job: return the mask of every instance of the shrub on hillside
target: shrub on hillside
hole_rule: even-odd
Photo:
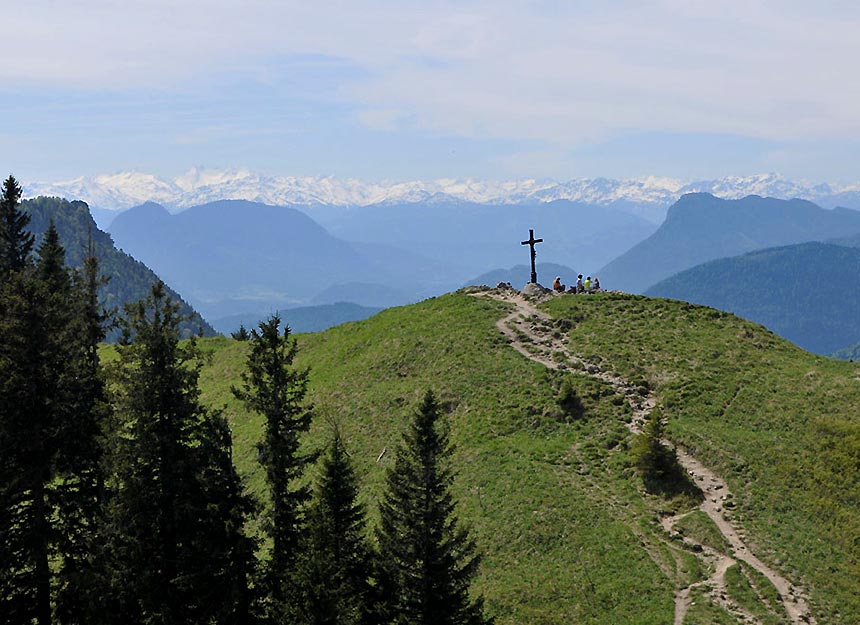
[[[585,410],[582,401],[569,378],[565,378],[562,382],[557,397],[557,403],[563,414],[566,420],[575,420],[583,417]]]
[[[650,414],[643,428],[642,433],[636,436],[632,448],[634,463],[641,475],[648,491],[669,496],[673,496],[685,493],[700,498],[701,495],[697,488],[689,479],[679,462],[675,450],[663,443],[664,424],[661,412],[655,408]]]

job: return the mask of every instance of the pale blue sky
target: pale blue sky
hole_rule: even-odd
[[[24,180],[42,181],[134,169],[170,178],[196,165],[212,168],[247,167],[267,174],[332,175],[373,180],[447,177],[508,178],[657,175],[696,179],[771,171],[818,181],[860,182],[860,4],[852,2],[662,0],[658,2],[496,1],[488,2],[338,1],[90,0],[29,0],[4,16],[4,53],[0,58],[0,143],[5,167]]]

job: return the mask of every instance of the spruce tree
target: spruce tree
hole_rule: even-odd
[[[56,610],[58,620],[65,625],[92,622],[100,602],[93,556],[99,549],[99,529],[105,502],[103,464],[105,431],[110,413],[105,381],[98,353],[98,345],[105,338],[107,315],[99,303],[98,289],[106,280],[99,275],[99,263],[90,244],[83,266],[74,276],[71,300],[68,304],[74,313],[67,332],[71,370],[74,376],[69,395],[67,415],[58,426],[57,493],[58,552]]]
[[[4,240],[4,250],[18,250],[16,260],[6,265],[0,291],[0,447],[0,500],[4,501],[0,520],[0,613],[10,614],[13,621],[49,623],[55,615],[67,623],[83,622],[82,610],[63,609],[60,590],[75,585],[67,594],[80,604],[88,591],[70,571],[80,570],[87,557],[98,506],[92,499],[92,489],[82,488],[86,477],[82,471],[81,450],[87,449],[89,472],[98,468],[98,431],[83,426],[92,417],[91,402],[81,401],[94,390],[85,368],[78,328],[81,317],[58,232],[51,221],[39,247],[35,264],[29,255],[33,237],[22,230],[4,229],[4,233],[16,232],[17,240]],[[11,222],[26,225],[26,220],[15,218]]]
[[[358,625],[369,622],[370,610],[370,553],[365,536],[365,514],[363,506],[357,502],[358,491],[357,480],[339,432],[335,429],[334,435],[322,463],[321,472],[308,513],[306,540],[299,569],[302,592],[303,622],[312,625]]]
[[[118,431],[111,450],[112,494],[104,532],[108,562],[108,581],[112,591],[101,618],[106,622],[143,623],[150,625],[239,623],[246,618],[248,566],[254,545],[241,532],[251,507],[232,463],[230,431],[222,415],[208,411],[200,404],[198,382],[201,356],[194,340],[180,345],[178,306],[167,297],[163,283],[158,282],[147,299],[127,308],[124,329],[126,344],[120,347],[117,406]]]
[[[450,492],[454,477],[448,465],[452,449],[440,421],[441,410],[432,392],[428,391],[396,454],[394,466],[387,473],[387,491],[380,509],[380,523],[377,533],[379,548],[378,581],[381,591],[380,617],[383,621],[409,625],[452,625],[485,623],[482,599],[470,600],[468,587],[477,572],[479,563],[475,542],[458,522],[455,513],[455,503]]]
[[[645,479],[659,482],[666,474],[671,462],[670,450],[663,445],[664,427],[662,413],[655,408],[649,415],[643,426],[642,431],[634,440],[633,451],[636,466]]]
[[[240,341],[246,341],[250,340],[251,336],[250,334],[243,324],[241,324],[238,330],[231,333],[231,337],[235,340]]]
[[[0,504],[0,613],[12,622],[50,624],[50,571],[48,567],[48,509],[46,485],[50,483],[50,463],[51,425],[44,401],[49,395],[42,366],[37,293],[32,276],[20,271],[8,271],[1,282],[0,313]]]
[[[65,266],[65,253],[52,222],[38,251],[38,263],[34,266],[29,256],[32,239],[20,230],[9,229],[10,224],[27,222],[18,218],[4,221],[4,235],[16,234],[14,240],[4,239],[6,259],[0,341],[3,345],[0,355],[0,376],[4,381],[0,403],[0,437],[4,458],[0,487],[7,513],[3,518],[0,533],[4,534],[3,556],[13,558],[12,562],[3,562],[3,571],[0,575],[0,602],[9,602],[8,609],[18,617],[44,625],[51,623],[53,574],[51,564],[56,548],[56,493],[59,428],[69,413],[70,383],[74,380],[66,333],[71,314],[68,302],[71,293],[69,273]],[[16,189],[11,200],[4,196],[4,212],[10,205],[15,213]],[[3,191],[17,186],[11,176]]]
[[[265,470],[269,497],[269,514],[264,526],[271,543],[270,557],[265,567],[264,587],[268,594],[267,614],[270,618],[279,621],[289,613],[296,600],[295,570],[303,528],[302,507],[309,497],[308,487],[298,485],[298,480],[312,458],[299,453],[301,433],[309,430],[312,410],[304,403],[308,372],[296,370],[293,366],[297,346],[287,325],[280,333],[280,317],[276,314],[251,331],[251,348],[247,360],[247,371],[242,374],[242,388],[233,388],[234,395],[244,402],[249,409],[265,417],[263,441],[258,445],[258,459]]]
[[[0,274],[4,274],[10,271],[21,271],[25,266],[34,244],[34,236],[25,230],[31,217],[18,209],[23,190],[11,174],[3,183],[2,196],[0,200]]]

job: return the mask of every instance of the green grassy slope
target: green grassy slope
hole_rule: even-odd
[[[665,540],[656,520],[658,511],[674,504],[645,494],[632,468],[625,422],[631,411],[613,389],[579,372],[551,372],[511,350],[493,324],[507,311],[503,304],[455,293],[312,335],[300,335],[300,365],[311,367],[311,398],[318,411],[307,445],[323,445],[330,421],[337,420],[348,441],[371,513],[404,426],[426,388],[433,388],[448,408],[458,474],[455,486],[461,513],[486,555],[478,585],[498,623],[671,623],[674,587],[703,578],[699,563],[681,546]],[[813,357],[757,326],[722,313],[681,303],[630,296],[559,297],[547,307],[552,314],[572,321],[571,339],[576,350],[656,389],[671,419],[670,432],[724,472],[736,494],[739,517],[767,558],[811,586],[821,623],[860,621],[853,585],[858,573],[857,462],[860,453],[860,429],[850,408],[860,397],[859,371],[852,365]],[[233,423],[237,463],[254,491],[262,487],[253,449],[261,424],[230,397],[229,386],[238,382],[247,345],[217,337],[201,343],[213,356],[201,379],[205,401],[226,409]],[[571,380],[586,409],[584,418],[570,423],[555,400],[563,378]]]
[[[725,310],[764,325],[803,348],[822,355],[828,355],[860,340],[860,286],[856,278],[860,271],[860,249],[814,242],[775,248],[770,248],[739,256],[711,261],[671,276],[648,289],[645,295],[677,299]]]
[[[590,298],[564,298],[550,303],[552,314],[572,319],[571,341],[577,351],[590,354],[624,375],[646,380],[657,392],[669,421],[671,437],[694,450],[701,460],[721,471],[738,498],[737,515],[750,534],[751,541],[769,561],[809,587],[821,622],[860,622],[860,597],[856,592],[856,580],[860,578],[860,425],[857,409],[860,404],[860,366],[850,363],[836,362],[804,352],[757,325],[715,310],[674,301],[608,294]]]

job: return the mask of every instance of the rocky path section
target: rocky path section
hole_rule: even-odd
[[[711,519],[729,546],[729,553],[724,553],[684,536],[683,541],[692,547],[704,564],[713,572],[709,578],[676,590],[674,625],[682,625],[691,604],[691,593],[698,587],[706,588],[712,600],[744,623],[760,623],[758,619],[730,598],[726,591],[726,572],[739,559],[766,577],[776,590],[791,625],[816,625],[803,592],[753,554],[744,542],[738,527],[726,516],[724,508],[731,495],[724,480],[681,447],[677,447],[678,460],[703,494],[703,500],[699,508]],[[551,318],[535,306],[544,298],[553,297],[550,293],[527,298],[514,289],[497,288],[474,293],[513,304],[515,310],[495,324],[509,340],[512,347],[528,358],[555,370],[574,368],[605,381],[626,398],[633,412],[633,418],[628,426],[633,433],[640,434],[642,425],[657,403],[657,397],[648,389],[633,385],[622,377],[571,353],[565,336],[558,332]],[[662,525],[668,535],[679,538],[674,525],[685,515],[663,518]]]

